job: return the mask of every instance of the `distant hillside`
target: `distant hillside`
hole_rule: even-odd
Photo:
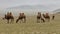
[[[32,5],[34,6],[28,5],[22,5],[22,6],[10,7],[4,10],[5,13],[9,11],[13,12],[15,14],[13,15],[18,15],[18,13],[23,12],[27,15],[36,15],[38,11],[39,13],[39,11],[42,12],[46,12],[44,11],[48,10],[48,8],[44,6],[40,5]],[[2,12],[1,11],[1,13],[2,13]]]
[[[56,9],[58,10],[54,10],[53,13],[58,14],[60,14],[60,9]]]
[[[43,13],[47,12],[51,13],[49,12],[54,13],[60,13],[60,9],[59,9],[52,11],[47,11],[50,9],[48,7],[40,5],[32,5],[34,6],[28,5],[22,5],[22,6],[10,7],[5,9],[1,11],[0,10],[0,15],[3,15],[8,12],[11,12],[15,15],[17,15],[21,12],[23,12],[27,15],[36,15],[38,13],[36,12],[40,12],[39,11]]]
[[[31,5],[33,6],[29,5],[21,5],[23,6],[19,6],[7,8],[8,9],[39,9],[46,10],[49,9],[45,6],[39,5]]]

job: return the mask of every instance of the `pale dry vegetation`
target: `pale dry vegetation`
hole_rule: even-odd
[[[45,22],[45,23],[38,23],[36,22],[36,16],[27,17],[27,22],[26,23],[15,23],[15,21],[12,24],[8,24],[6,23],[6,20],[2,20],[2,17],[0,17],[0,34],[60,34],[60,15],[56,15],[55,20],[52,20],[50,22]],[[16,20],[16,19],[15,20]]]

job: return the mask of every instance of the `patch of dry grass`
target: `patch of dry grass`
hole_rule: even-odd
[[[51,20],[50,22],[40,23],[36,23],[36,17],[32,16],[31,17],[27,17],[27,22],[25,23],[18,23],[16,24],[14,20],[13,24],[8,24],[7,25],[6,20],[2,20],[2,18],[0,18],[0,34],[60,34],[60,16],[58,15],[56,15],[55,20]]]

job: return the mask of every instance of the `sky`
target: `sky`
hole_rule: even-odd
[[[60,0],[0,0],[0,9],[3,9],[16,6],[27,5],[40,5],[45,6],[49,8],[51,10],[59,9],[60,7]]]

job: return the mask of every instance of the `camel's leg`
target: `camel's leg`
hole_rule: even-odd
[[[48,23],[50,20],[51,19],[48,19]]]
[[[42,18],[40,19],[44,22],[46,21]]]
[[[26,18],[24,18],[24,23],[26,23]]]
[[[41,22],[40,21],[40,19],[37,19],[37,23]]]
[[[9,19],[7,20],[8,22],[7,23],[9,24]]]
[[[48,23],[50,20],[50,16],[48,19]]]
[[[14,22],[14,19],[11,19],[11,23]]]
[[[54,20],[55,16],[52,16],[52,20]]]
[[[17,23],[20,19],[17,19],[16,22]]]

